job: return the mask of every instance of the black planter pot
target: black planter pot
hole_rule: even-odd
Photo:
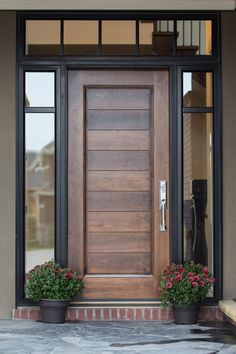
[[[174,322],[177,324],[195,324],[198,322],[198,318],[199,306],[198,304],[189,305],[185,305],[173,304],[172,309],[173,307],[174,318]]]
[[[68,306],[69,306],[69,301],[61,300],[49,300],[45,299],[40,301],[39,304],[41,312],[41,318],[42,322],[49,323],[63,323],[65,322],[65,318]]]

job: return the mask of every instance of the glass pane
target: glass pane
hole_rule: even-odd
[[[212,107],[212,73],[206,72],[184,72],[183,75],[183,103],[184,107]]]
[[[132,55],[136,53],[136,30],[135,21],[102,21],[102,53],[105,55]]]
[[[25,75],[25,107],[55,107],[55,72],[27,72]]]
[[[56,55],[60,54],[60,21],[52,20],[26,20],[26,55]]]
[[[165,20],[166,21],[150,21],[146,20],[144,21],[140,21],[139,26],[139,49],[140,55],[173,55],[174,43],[175,39],[174,32],[174,22]]]
[[[212,114],[188,113],[184,115],[184,180],[183,190],[184,188],[184,259],[189,260],[191,259],[198,263],[208,266],[211,271],[213,271],[213,183],[212,166],[213,162],[212,139]]]
[[[64,21],[64,55],[96,55],[98,51],[98,21],[82,20],[84,21],[71,20],[73,21]]]
[[[55,202],[54,189],[55,162],[54,131],[54,114],[31,113],[26,115],[25,120],[25,148],[26,152],[25,171],[25,204],[26,208],[25,221],[25,270],[26,272],[36,265],[55,257],[54,256],[54,206]]]
[[[192,21],[177,21],[177,55],[182,56],[207,55],[212,55],[212,21],[208,21],[204,20],[202,21],[198,20]]]

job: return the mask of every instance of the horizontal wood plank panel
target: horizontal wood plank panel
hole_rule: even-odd
[[[118,300],[127,299],[150,299],[157,298],[156,291],[156,284],[155,279],[151,276],[147,275],[143,275],[141,279],[137,277],[97,277],[89,276],[85,277],[85,286],[82,291],[78,298],[93,299],[120,299]]]
[[[149,192],[106,192],[103,191],[99,192],[87,192],[87,211],[149,211],[150,205],[150,199]]]
[[[151,268],[151,264],[150,253],[88,253],[87,266],[87,273],[90,274],[146,274],[150,273]]]
[[[150,155],[149,151],[88,151],[87,158],[87,169],[90,170],[121,170],[119,171],[126,170],[147,170],[151,167],[149,166],[150,162]]]
[[[88,171],[87,176],[87,190],[90,191],[149,191],[150,187],[150,180],[149,171]]]
[[[87,134],[87,146],[88,150],[150,150],[150,143],[149,130],[137,131],[117,131],[89,130]]]
[[[145,232],[150,231],[150,212],[87,212],[87,232],[127,232],[129,231],[134,232]]]
[[[136,88],[88,88],[86,92],[87,96],[87,109],[118,109],[122,108],[129,109],[149,109],[150,103],[150,89]]]
[[[87,251],[90,252],[126,252],[151,252],[151,246],[150,233],[148,232],[118,233],[120,232],[111,233],[87,233]]]
[[[150,111],[148,110],[127,110],[121,109],[119,110],[88,110],[87,115],[87,126],[89,130],[112,130],[116,129],[125,130],[145,130],[149,129],[150,121],[149,123]]]

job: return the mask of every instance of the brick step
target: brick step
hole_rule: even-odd
[[[67,321],[111,321],[173,321],[173,313],[171,309],[164,309],[160,306],[102,306],[81,306],[79,307],[68,307],[67,318],[66,316]],[[12,317],[13,320],[40,320],[40,312],[39,307],[34,307],[26,306],[24,307],[19,307],[13,310]],[[217,306],[208,306],[206,307],[201,307],[199,314],[199,321],[219,321],[223,320],[223,315]]]

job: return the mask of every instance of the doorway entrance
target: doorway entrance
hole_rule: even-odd
[[[68,209],[69,246],[68,259],[69,265],[85,276],[86,286],[83,291],[82,298],[90,300],[134,300],[157,299],[159,295],[158,286],[162,270],[169,262],[169,204],[167,192],[169,177],[169,71],[133,71],[103,70],[84,71],[72,70],[68,74],[68,198]]]

